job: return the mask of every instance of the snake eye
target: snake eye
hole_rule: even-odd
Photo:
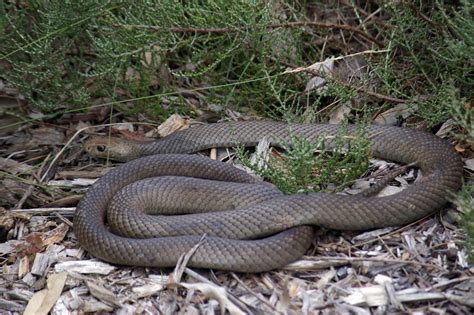
[[[97,145],[97,147],[96,147],[98,152],[105,152],[106,150],[106,149],[105,145]]]

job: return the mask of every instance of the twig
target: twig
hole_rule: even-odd
[[[31,215],[39,214],[44,215],[54,213],[60,213],[64,215],[73,215],[76,209],[76,207],[54,207],[52,208],[39,208],[19,209],[13,209],[9,210],[9,212],[14,213],[33,214]]]
[[[26,201],[31,195],[33,192],[34,185],[29,185],[22,197],[14,207],[14,209],[16,209],[21,208]],[[38,177],[41,173],[44,167],[44,165],[43,163],[35,176],[34,174],[35,179],[37,180]],[[44,175],[38,182],[38,184],[42,184],[44,180]],[[49,159],[50,155],[49,153],[48,155],[45,159],[45,161]]]
[[[474,280],[474,277],[465,276],[465,277],[456,278],[443,282],[437,284],[432,286],[432,289],[439,289],[446,286],[456,283],[465,281]]]
[[[432,268],[436,269],[443,270],[443,268],[439,266],[431,264],[423,263],[415,261],[404,260],[400,259],[389,259],[358,257],[342,257],[320,256],[313,257],[306,257],[300,260],[313,261],[332,261],[349,262],[347,263],[356,262],[361,262],[366,261],[375,262],[390,263],[403,264],[407,264],[421,266],[428,268]],[[287,265],[290,266],[294,263]],[[287,269],[285,266],[283,269]],[[294,270],[291,267],[290,270]],[[294,262],[297,263],[298,261]]]
[[[416,221],[409,224],[403,226],[398,229],[395,230],[383,235],[377,236],[376,238],[358,243],[352,245],[356,247],[357,247],[379,241],[379,238],[385,238],[401,232],[404,231],[410,227],[416,225],[430,217],[432,215],[428,215]]]
[[[72,228],[73,226],[73,222],[72,222],[60,213],[56,212],[55,211],[55,215],[62,221],[67,225]]]
[[[59,158],[65,151],[75,138],[84,131],[88,129],[100,127],[108,127],[116,125],[129,124],[131,123],[126,122],[128,123],[111,123],[99,125],[92,126],[88,126],[80,129],[76,132],[70,138],[60,151],[56,154],[51,163],[50,163],[48,168],[41,179],[42,182],[51,169],[54,164],[56,163]]]
[[[304,26],[331,29],[336,29],[349,31],[357,34],[374,43],[380,47],[384,47],[384,44],[365,32],[350,25],[344,24],[325,23],[312,21],[296,21],[298,22],[278,23],[271,24],[266,27],[268,29],[289,28],[306,27]],[[167,31],[177,33],[186,33],[209,34],[220,34],[231,33],[244,30],[249,30],[251,27],[222,28],[207,28],[185,27],[172,27],[168,28],[164,27],[147,25],[132,25],[116,24],[114,25],[129,28],[143,28],[158,31]]]
[[[396,98],[394,97],[388,96],[371,91],[365,89],[361,86],[355,86],[338,80],[339,83],[348,88],[352,89],[356,91],[362,91],[368,95],[372,96],[385,101],[395,103],[407,103],[408,100]],[[289,63],[281,62],[282,64],[295,69],[287,70],[283,73],[307,72],[311,74],[316,75],[322,77],[323,73],[314,70],[315,65],[320,64],[321,62],[305,67],[298,67]],[[364,54],[373,54],[385,52],[389,50],[380,50],[376,51],[372,50],[367,51],[359,52],[345,56],[337,57],[332,59],[337,60],[352,57]]]
[[[319,69],[321,65],[322,65],[329,60],[334,61],[342,60],[343,59],[350,58],[362,55],[371,54],[376,54],[390,52],[390,50],[386,49],[382,49],[384,50],[368,50],[357,52],[352,54],[339,56],[337,57],[333,57],[321,62],[317,62],[309,66],[303,67],[297,67],[291,66],[295,69],[289,70],[287,70],[283,73],[293,73],[311,71],[311,73],[315,74],[319,74],[320,71],[315,71],[315,69]]]
[[[15,204],[14,209],[21,208],[26,201],[31,195],[33,191],[33,187],[35,186],[30,185],[32,186],[28,186],[28,187],[19,201]]]
[[[368,34],[363,31],[346,24],[320,23],[322,22],[290,22],[292,23],[273,24],[269,27],[273,29],[276,28],[288,28],[306,26],[317,27],[322,28],[337,29],[350,31],[360,35],[368,40],[373,42],[380,47],[384,47],[384,44]]]
[[[215,285],[222,286],[220,285],[222,284],[211,281],[198,273],[187,267],[183,271],[189,276],[200,282],[202,282],[211,285]],[[231,292],[227,292],[227,295],[230,301],[235,304],[239,306],[240,308],[245,309],[250,315],[251,311],[248,305],[233,294]]]
[[[369,95],[377,98],[382,100],[394,103],[406,103],[409,101],[407,100],[401,99],[393,97],[388,96],[374,92],[367,90],[366,89],[365,93]],[[345,85],[350,88],[355,88],[357,87],[347,84],[343,83],[341,84]]]
[[[172,274],[169,276],[168,285],[172,285],[179,284],[181,281],[182,276],[187,265],[190,260],[194,254],[203,243],[205,240],[207,236],[207,234],[203,234],[198,242],[189,250],[185,253],[181,254],[176,265],[174,270]]]
[[[232,277],[248,292],[270,308],[275,311],[275,308],[270,302],[263,298],[246,285],[242,280],[238,278],[236,274],[233,272],[231,272]]]

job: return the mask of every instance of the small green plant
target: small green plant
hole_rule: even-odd
[[[328,184],[335,184],[339,190],[346,184],[360,176],[368,167],[370,144],[362,124],[357,130],[356,134],[348,135],[347,130],[343,124],[336,136],[332,138],[320,136],[313,143],[300,135],[292,135],[290,142],[281,145],[284,152],[271,159],[269,163],[262,163],[262,157],[257,157],[257,163],[253,163],[242,146],[238,146],[236,152],[238,158],[242,164],[274,184],[285,193],[292,193],[324,190]],[[263,164],[263,167],[257,166]]]
[[[462,227],[465,235],[465,239],[464,243],[469,260],[470,264],[474,264],[474,185],[465,185],[462,190],[457,193],[453,198],[453,202],[458,208],[461,212],[462,219],[459,221]]]
[[[384,8],[390,17],[388,22],[393,28],[382,31],[386,38],[387,46],[390,52],[378,60],[373,60],[374,72],[383,84],[378,87],[383,95],[394,95],[400,98],[408,100],[416,115],[420,117],[428,126],[434,126],[447,120],[458,108],[463,99],[468,99],[472,97],[472,79],[474,47],[474,20],[472,16],[472,5],[467,1],[459,1],[454,6],[441,1],[421,1],[405,2],[389,2]]]

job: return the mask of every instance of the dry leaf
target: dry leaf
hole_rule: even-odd
[[[125,74],[125,80],[128,82],[132,82],[140,79],[140,75],[138,71],[135,69],[131,67],[128,67]]]
[[[0,158],[0,170],[4,170],[12,174],[19,174],[17,173],[24,174],[29,174],[33,171],[33,167],[30,165],[23,163],[18,162],[12,159]]]
[[[405,119],[412,115],[414,109],[413,105],[403,104],[399,104],[384,112],[379,115],[374,119],[373,123],[379,125],[388,125],[392,126],[397,125],[400,119]]]
[[[146,51],[141,54],[141,63],[144,67],[148,68],[152,66],[155,67],[159,66],[161,63],[161,58],[159,54],[159,53],[161,49],[159,45],[155,45],[152,47],[155,52],[150,51]]]
[[[334,111],[332,111],[329,117],[329,123],[332,124],[340,124],[344,119],[346,115],[350,113],[351,109],[352,109],[350,103],[344,103],[336,108]]]
[[[456,144],[455,149],[457,152],[462,153],[466,150],[461,143],[457,143],[459,144]]]
[[[316,75],[310,79],[306,85],[305,90],[306,92],[310,91],[315,90],[319,93],[323,92],[323,87],[326,81],[326,78],[331,78],[333,73],[334,65],[334,58],[329,58],[324,61],[316,63],[304,69],[309,70],[313,73],[317,73],[321,75]],[[301,67],[297,69],[302,69]]]
[[[342,299],[347,303],[353,305],[375,307],[373,306],[388,305],[388,297],[385,290],[385,287],[381,285],[376,285],[378,286],[374,286],[358,288],[353,289],[353,293]]]

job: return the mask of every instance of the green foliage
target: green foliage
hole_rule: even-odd
[[[275,101],[273,92],[268,89],[264,80],[256,80],[238,89],[229,83],[270,76],[280,73],[283,68],[278,58],[285,58],[294,63],[301,63],[298,47],[300,33],[299,29],[276,29],[268,32],[267,25],[280,21],[276,7],[280,2],[211,0],[207,1],[126,1],[122,2],[89,0],[85,1],[71,1],[53,0],[48,2],[34,1],[27,7],[5,4],[6,18],[1,22],[6,26],[0,42],[1,59],[7,60],[12,67],[5,75],[9,81],[19,88],[29,102],[43,111],[83,106],[87,99],[85,95],[93,97],[107,96],[115,98],[116,90],[111,90],[112,85],[127,93],[127,98],[137,98],[135,105],[144,111],[159,105],[164,108],[148,111],[149,115],[157,111],[160,115],[170,112],[161,105],[161,97],[151,100],[142,96],[166,94],[184,86],[199,86],[212,82],[213,86],[220,86],[219,95],[225,95],[225,106],[244,105],[261,110],[268,104]],[[300,85],[303,81],[286,79],[278,83],[286,89]]]
[[[289,143],[281,144],[284,151],[280,156],[271,159],[270,163],[266,163],[261,157],[257,157],[257,163],[253,163],[243,147],[237,147],[237,156],[244,166],[248,167],[257,174],[276,185],[283,192],[290,193],[325,190],[327,183],[338,185],[339,190],[346,184],[357,178],[367,170],[370,145],[365,128],[361,124],[354,135],[349,135],[345,125],[341,125],[336,136],[332,138],[318,137],[314,142],[310,142],[302,136],[295,134]],[[263,164],[263,167],[258,166]]]
[[[85,41],[84,30],[85,23],[78,23],[92,18],[105,7],[98,2],[81,3],[72,1],[68,2],[51,1],[46,8],[42,2],[32,1],[28,9],[15,7],[13,3],[4,6],[8,12],[5,16],[5,31],[2,36],[0,46],[2,53],[2,58],[10,62],[12,69],[5,74],[8,79],[18,87],[26,98],[34,105],[45,110],[51,110],[59,107],[58,98],[73,97],[72,93],[84,85],[78,80],[82,53],[76,43]],[[81,17],[75,14],[79,10]],[[63,2],[67,10],[63,6]]]
[[[474,20],[472,14],[472,7],[469,1],[461,1],[456,5],[445,4],[441,1],[417,1],[413,2],[393,2],[385,6],[390,17],[389,24],[393,27],[385,32],[391,52],[376,63],[375,72],[382,81],[382,94],[391,94],[409,100],[416,109],[415,113],[421,117],[428,125],[432,126],[444,121],[457,109],[453,108],[461,103],[463,98],[471,97],[473,63],[474,47]]]
[[[313,121],[316,112],[329,103],[347,100],[357,92],[341,84],[337,80],[329,81],[324,96],[315,93],[301,94],[309,77],[301,74],[281,75],[287,64],[307,65],[331,56],[346,53],[310,44],[321,34],[327,34],[328,30],[311,30],[299,27],[273,28],[274,24],[311,20],[304,3],[279,0],[234,1],[218,0],[196,1],[101,1],[97,0],[75,1],[52,0],[48,1],[31,1],[25,5],[2,1],[0,25],[4,31],[0,36],[1,59],[8,60],[10,68],[3,75],[19,89],[29,102],[44,111],[84,107],[92,99],[105,96],[117,99],[126,91],[124,98],[135,99],[135,109],[125,108],[121,110],[139,111],[161,118],[176,111],[190,112],[185,103],[180,102],[178,108],[169,105],[169,100],[162,97],[179,89],[208,86],[207,98],[213,99],[227,107],[244,107],[281,119],[300,120]],[[474,44],[474,25],[469,1],[461,1],[449,5],[441,1],[381,2],[380,15],[386,17],[386,28],[370,29],[364,24],[363,29],[373,34],[379,32],[378,38],[384,41],[388,54],[367,56],[381,84],[371,85],[363,83],[362,90],[374,88],[383,95],[389,95],[405,99],[416,108],[415,113],[430,125],[435,125],[456,114],[455,118],[461,118],[455,105],[471,97]],[[361,22],[361,17],[355,9],[355,20]],[[467,121],[456,121],[463,126]],[[327,8],[327,4],[321,4],[321,8]]]
[[[454,196],[453,201],[461,212],[462,214],[462,219],[459,221],[462,227],[465,235],[465,241],[464,243],[469,260],[471,264],[474,264],[474,185],[465,185],[463,189]]]

